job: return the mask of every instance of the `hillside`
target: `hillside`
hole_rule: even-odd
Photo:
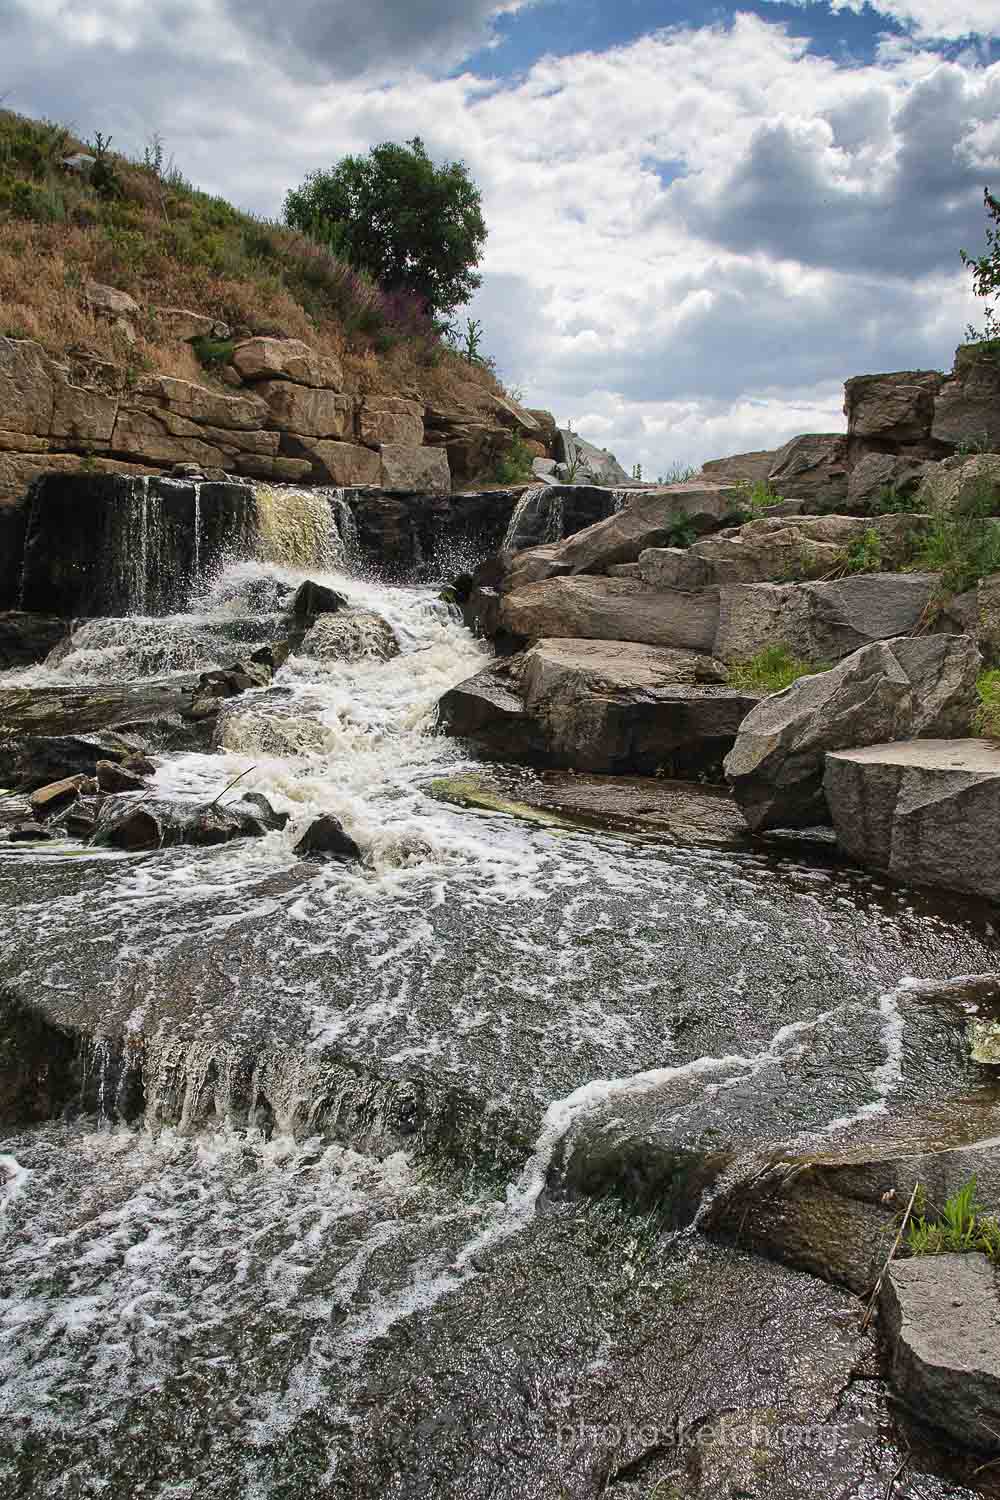
[[[230,396],[241,380],[227,363],[234,344],[255,336],[300,341],[337,373],[336,390],[357,402],[376,395],[420,404],[444,417],[484,424],[493,433],[472,454],[463,480],[514,477],[503,461],[512,423],[498,423],[496,411],[506,411],[503,388],[487,363],[466,361],[444,342],[412,298],[387,294],[306,236],[240,211],[223,199],[200,192],[164,161],[158,144],[141,163],[81,141],[60,126],[0,110],[0,338],[35,344],[49,357],[66,365],[75,384],[91,387],[95,362],[104,363],[96,384],[117,383],[126,394],[154,376],[189,382]],[[71,432],[50,451],[80,452],[100,466],[105,440],[73,442]],[[9,399],[0,426],[9,432],[0,448],[18,452],[9,429],[47,440],[52,434],[11,420]],[[163,462],[153,454],[137,452],[135,461]],[[33,466],[21,463],[13,483]]]

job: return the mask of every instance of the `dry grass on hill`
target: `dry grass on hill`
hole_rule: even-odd
[[[503,389],[487,366],[467,363],[441,342],[419,310],[402,298],[392,298],[302,234],[241,212],[222,199],[201,192],[154,158],[142,163],[108,155],[104,188],[64,170],[62,158],[91,148],[59,126],[0,110],[0,335],[34,339],[56,356],[83,344],[139,373],[152,370],[203,383],[214,379],[188,346],[161,337],[152,308],[184,307],[254,333],[295,337],[342,359],[348,388],[355,393],[397,393],[438,404],[489,405],[489,393]],[[132,346],[105,320],[89,314],[82,291],[90,279],[131,294],[147,312]]]

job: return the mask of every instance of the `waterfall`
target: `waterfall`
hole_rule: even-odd
[[[356,519],[347,497],[347,491],[341,487],[327,492],[335,527],[340,540],[342,558],[343,562],[350,564],[358,560],[360,553],[360,543]]]
[[[516,505],[500,550],[519,550],[518,537],[522,530],[522,523],[542,512],[549,494],[555,487],[548,485],[541,485],[524,491]],[[563,507],[560,496],[558,506],[548,508],[543,534],[533,536],[528,545],[537,545],[543,542],[560,540],[562,533]],[[554,535],[549,534],[554,524],[558,524],[558,533]]]
[[[253,487],[257,510],[259,555],[262,560],[299,568],[336,568],[344,563],[345,548],[336,524],[330,498],[324,491],[256,483]]]
[[[201,530],[201,482],[197,480],[194,484],[194,565],[193,576],[195,581],[199,580],[201,568],[200,552]]]

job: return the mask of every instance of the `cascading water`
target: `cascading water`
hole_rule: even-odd
[[[353,518],[346,498],[257,487],[269,560],[240,561],[202,583],[186,615],[87,622],[61,657],[19,680],[104,682],[138,665],[164,670],[156,629],[179,660],[226,651],[236,626],[273,639],[292,591],[307,576],[347,596],[350,619],[386,622],[399,652],[386,658],[384,629],[359,624],[349,661],[322,631],[290,657],[271,685],[225,704],[213,753],[163,755],[154,780],[157,795],[215,800],[235,778],[289,816],[286,828],[250,842],[135,856],[59,845],[0,853],[0,895],[7,925],[0,982],[33,999],[79,1042],[78,1095],[85,1117],[23,1130],[0,1143],[0,1219],[7,1295],[0,1299],[0,1492],[40,1500],[144,1494],[155,1500],[296,1500],[302,1495],[508,1494],[514,1450],[519,1488],[555,1495],[573,1470],[553,1435],[569,1420],[611,1420],[677,1379],[706,1382],[704,1413],[733,1406],[815,1410],[815,1334],[799,1311],[819,1297],[825,1319],[849,1316],[851,1299],[780,1268],[726,1260],[689,1234],[655,1249],[656,1286],[642,1302],[628,1230],[610,1262],[588,1211],[559,1199],[573,1163],[634,1114],[640,1144],[665,1122],[685,1140],[743,1149],[765,1139],[825,1138],[919,1099],[924,1079],[963,1081],[955,1049],[939,1060],[941,1017],[924,1024],[900,978],[989,970],[997,942],[987,924],[859,876],[773,855],[659,846],[461,811],[438,797],[436,782],[469,768],[464,748],[433,733],[439,695],[481,666],[486,654],[432,587],[388,588],[343,570]],[[336,815],[362,852],[356,864],[299,858],[295,845],[319,814]],[[743,1367],[783,1371],[770,1387],[733,1394]],[[681,1318],[662,1287],[690,1275],[690,1306]],[[663,1349],[662,1367],[635,1372],[629,1348]],[[829,1492],[830,1472],[808,1470],[809,1494]],[[579,1472],[606,1473],[598,1447]],[[733,1337],[750,1353],[733,1373]],[[643,1494],[666,1472],[642,1470]],[[711,1478],[684,1492],[709,1500]]]

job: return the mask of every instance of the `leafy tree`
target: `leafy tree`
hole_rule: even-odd
[[[960,253],[963,263],[972,269],[974,291],[976,295],[989,299],[1000,297],[1000,200],[992,195],[987,187],[984,191],[984,199],[988,220],[986,232],[987,253],[978,258],[969,256],[963,249]],[[982,336],[987,339],[1000,339],[1000,304],[991,305],[987,300],[985,332]],[[970,337],[981,337],[970,327]]]
[[[445,315],[466,301],[482,281],[473,269],[479,262],[487,232],[481,210],[481,194],[461,161],[436,167],[428,156],[422,141],[417,135],[404,145],[381,143],[364,156],[346,156],[332,170],[311,172],[300,187],[287,193],[284,208],[287,224],[319,239],[355,268],[368,273],[388,291],[406,290],[423,298],[430,314]]]

